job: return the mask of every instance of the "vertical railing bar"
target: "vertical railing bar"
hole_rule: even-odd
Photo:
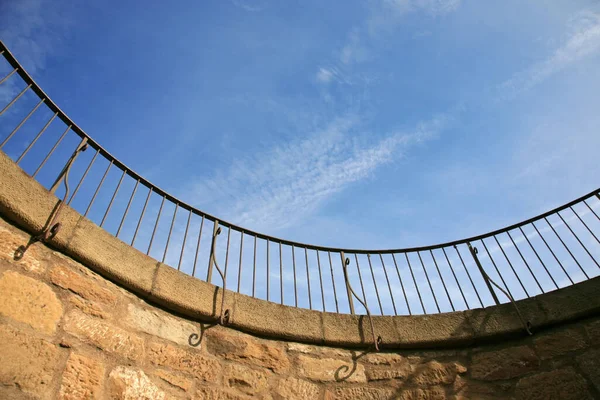
[[[401,286],[409,314],[409,315],[413,315],[412,314],[403,283],[395,257],[394,253],[392,253],[392,257],[397,273]],[[364,294],[364,289],[363,291],[363,296]],[[366,297],[365,300],[366,302]]]
[[[524,291],[527,297],[530,297],[526,289],[515,270],[505,252],[503,248],[495,235],[493,237],[509,265],[514,274]]]
[[[228,265],[228,257],[230,245],[230,241],[231,227],[229,227],[228,230],[227,242],[226,247],[226,255],[224,272],[223,283],[224,286],[223,286],[225,289],[226,284]]]
[[[13,130],[4,140],[0,145],[0,149],[4,147],[4,146],[14,135],[42,104],[45,100],[46,99],[41,99],[37,104],[27,115]]]
[[[578,214],[572,207],[570,207],[571,211],[575,214],[580,221],[586,228],[589,232],[594,237],[596,241],[600,244],[600,241],[593,232]],[[593,210],[590,209],[593,213]],[[587,207],[589,208],[589,206]],[[587,206],[587,203],[586,204]],[[596,216],[597,218],[597,215]],[[600,221],[600,218],[599,219]]]
[[[158,214],[157,215],[156,221],[154,226],[152,235],[150,240],[148,249],[146,254],[149,254],[152,246],[154,237],[157,229],[162,211],[165,199],[165,196],[163,196],[162,199]]]
[[[81,185],[82,185],[84,181],[96,158],[99,153],[99,150],[96,150],[96,152],[92,158],[85,171],[78,183],[73,193],[70,197],[67,203],[69,206],[77,194]]]
[[[148,194],[143,207],[142,212],[139,219],[132,239],[131,246],[133,246],[140,226],[144,216],[146,208],[150,198],[152,191],[153,193],[152,187],[150,187],[149,190]]]
[[[34,179],[45,164],[49,158],[60,144],[64,138],[71,127],[71,125],[69,125],[62,134],[54,145],[50,151],[45,157],[32,176]]]
[[[30,87],[31,89],[32,84],[30,84],[22,90],[15,98],[0,111],[0,116],[14,104]]]
[[[170,243],[170,239],[171,237],[174,224],[179,206],[177,203],[174,203],[175,207],[174,212],[171,223],[168,236],[163,255],[162,260],[161,262],[164,263],[165,262],[168,249]]]
[[[317,249],[316,251],[318,267],[319,274],[320,288],[321,288],[322,302],[323,311],[326,312],[325,307],[324,290],[322,276],[321,264],[320,263],[319,250]]]
[[[207,275],[206,282],[211,283],[212,279],[213,267],[216,265],[219,273],[223,279],[223,287],[225,287],[224,277],[219,268],[216,259],[216,237],[220,234],[221,230],[219,226],[219,222],[216,218],[213,222],[213,231],[212,235],[211,246],[209,254],[209,261],[207,267]]]
[[[510,235],[510,231],[506,231],[506,232],[512,243],[515,248],[532,276],[534,280],[540,289],[542,293],[546,293],[542,287],[539,282],[537,278],[534,274],[530,267],[517,245],[513,239],[511,233]]]
[[[359,279],[361,286],[361,291],[363,295],[363,298],[365,301],[366,306],[369,307],[368,302],[365,291],[363,283],[362,276],[358,259],[356,252],[354,255],[355,257],[355,261],[357,266],[358,276],[359,274]]]
[[[484,269],[483,266],[479,260],[478,253],[478,249],[472,246],[471,242],[467,242],[466,244],[475,264],[481,275],[496,305],[500,305],[500,302],[492,286],[492,285],[496,285]]]
[[[355,314],[354,304],[352,296],[352,289],[350,285],[347,268],[346,260],[347,260],[343,251],[340,252],[340,257],[346,290],[349,306],[350,314],[353,315]],[[348,261],[349,264],[349,258]]]
[[[294,245],[292,245],[292,254],[293,268],[294,286],[295,304],[296,308],[298,304],[297,289],[296,268],[295,257],[295,252]]]
[[[554,252],[548,244],[545,239],[536,226],[534,222],[532,222],[532,225],[540,237],[559,265],[572,284],[574,284],[574,282]]]
[[[19,157],[16,162],[18,164],[24,157],[29,151],[41,136],[56,117],[59,113],[54,113],[53,115],[40,131],[28,146]]]
[[[271,240],[267,239],[266,256],[267,260],[266,267],[266,285],[267,301],[271,300],[270,299],[270,292],[269,294],[270,288],[270,265],[269,261],[270,245],[270,241]]]
[[[182,245],[180,253],[180,257],[178,263],[177,269],[179,272],[181,265],[183,256],[187,239],[188,229],[189,231],[189,226],[192,214],[192,209],[190,209],[189,212],[188,218],[186,223],[186,227],[185,231]]]
[[[506,282],[504,280],[503,276],[500,272],[499,269],[487,247],[483,239],[480,240],[484,247],[488,256],[491,261],[501,280],[504,286],[507,290],[510,296],[510,297],[514,298],[510,289]]]
[[[420,301],[424,314],[428,314],[424,306],[418,285],[417,285],[413,270],[412,271],[412,266],[408,257],[407,253],[405,251],[405,257],[407,261],[409,269],[410,272]]]
[[[483,303],[476,287],[467,268],[461,255],[456,245],[454,245],[455,250],[467,275],[472,286],[476,294],[482,308],[484,307]]]
[[[585,200],[583,202],[586,206],[596,217],[600,222],[600,216],[597,215],[595,211],[591,208]]]
[[[252,297],[255,297],[256,279],[256,255],[257,241],[257,237],[258,236],[254,235],[254,244],[253,263],[253,274],[252,293]]]
[[[102,227],[108,214],[109,213],[115,198],[120,188],[122,181],[126,174],[127,170],[123,170],[123,172],[121,176],[117,186],[114,192],[106,211],[103,217],[101,222],[100,227]]]
[[[127,205],[120,223],[117,232],[116,237],[119,237],[120,232],[129,210],[133,199],[135,195],[140,181],[138,177],[135,185]]]
[[[18,67],[14,69],[13,70],[3,78],[0,80],[0,84],[2,84],[8,79],[16,72],[17,72],[19,68]],[[3,50],[0,54],[0,55],[4,52]]]
[[[557,212],[557,214],[561,220],[569,230],[581,246],[586,252],[598,267],[600,268],[600,263],[599,265],[597,261],[585,246],[567,223],[560,214],[560,212]]]
[[[244,233],[245,232],[241,231],[240,231],[241,236],[240,243],[240,247],[239,264],[238,279],[237,288],[237,292],[240,293],[241,284],[242,266],[243,243]]]
[[[282,246],[281,242],[278,243],[279,251],[279,261],[280,271],[279,275],[280,279],[280,304],[284,305],[283,304],[284,299],[283,294],[283,273],[282,254]]]
[[[202,233],[205,217],[206,216],[202,215],[201,222],[201,224],[197,241],[197,245],[196,247],[194,260],[192,273],[192,277],[196,276],[195,275],[196,268],[199,250],[200,250],[201,240]]]
[[[544,269],[554,284],[557,290],[558,286],[552,275],[551,275],[549,271],[546,267],[544,263],[534,247],[527,236],[524,232],[522,228],[523,227],[519,227],[519,230],[526,240]]]
[[[435,303],[439,314],[441,311],[434,291],[427,273],[426,268],[423,261],[419,251],[417,251],[417,254],[421,264],[430,288]]]
[[[370,254],[367,254],[368,263],[370,268],[371,275],[372,277],[375,290],[378,301],[379,308],[380,310],[380,314],[383,315],[383,310],[382,305],[379,294],[376,281],[375,278],[370,257]]]
[[[379,253],[379,255],[382,266],[386,279],[390,296],[392,303],[395,316],[396,315],[398,315],[397,310],[395,304],[394,297],[392,291],[391,286],[388,275],[386,270],[384,261],[381,253]]]
[[[309,269],[308,258],[307,249],[306,247],[304,248],[305,252],[305,257],[306,269],[307,279],[308,291],[309,305],[309,309],[313,310],[312,309],[311,289],[310,282]]]
[[[337,295],[336,287],[335,283],[333,270],[330,251],[327,251],[328,255],[330,267],[330,270],[332,282],[334,294],[334,298],[336,307],[336,312],[339,313],[339,309]]]
[[[429,251],[437,271],[443,286],[448,299],[450,304],[453,311],[455,311],[455,309],[453,303],[446,286],[445,283],[443,276],[442,276],[437,262],[433,253],[431,249]]]
[[[84,215],[84,217],[86,217],[90,210],[93,204],[98,193],[101,188],[106,177],[110,169],[113,164],[113,160],[111,160],[94,194],[88,206]]]
[[[445,250],[442,246],[442,250],[444,254],[446,260],[455,280],[460,292],[463,299],[468,310],[470,310],[470,307],[467,301],[463,291],[460,283],[457,278],[456,274],[453,267],[452,266],[448,256]]]
[[[566,245],[562,239],[558,234],[554,228],[547,219],[548,218],[544,218],[544,219],[554,233],[562,244],[573,259],[585,276],[587,280],[589,277],[578,261],[574,256],[570,250]]]

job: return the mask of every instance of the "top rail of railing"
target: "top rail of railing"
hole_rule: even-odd
[[[499,303],[498,294],[492,286],[499,278],[502,283],[503,301],[545,292],[598,274],[600,254],[600,221],[596,209],[600,204],[600,188],[568,203],[521,222],[477,236],[428,246],[392,249],[351,249],[314,245],[279,238],[251,230],[220,219],[196,208],[151,183],[115,157],[94,140],[58,107],[17,61],[0,40],[0,52],[12,69],[0,82],[13,82],[17,74],[25,86],[0,112],[10,123],[13,116],[7,113],[27,91],[32,91],[39,102],[2,141],[0,148],[4,148],[42,104],[52,113],[51,118],[15,160],[22,166],[24,158],[53,121],[58,118],[67,128],[49,152],[38,154],[43,160],[32,175],[36,177],[58,147],[64,146],[63,139],[68,132],[74,132],[85,143],[95,151],[73,194],[65,202],[71,203],[100,155],[109,165],[96,186],[88,189],[93,195],[84,212],[87,217],[98,196],[106,186],[105,180],[113,167],[122,173],[113,181],[118,182],[106,210],[97,214],[101,227],[111,219],[121,220],[115,236],[122,238],[121,233],[138,189],[145,187],[148,193],[135,230],[130,245],[134,245],[152,195],[162,199],[147,251],[150,255],[156,237],[165,202],[173,204],[174,210],[161,261],[177,258],[167,257],[174,227],[183,227],[177,221],[177,210],[185,210],[188,214],[176,269],[187,270],[183,260],[186,253],[195,253],[192,266],[190,257],[186,257],[192,277],[196,275],[199,254],[204,254],[208,260],[206,280],[211,282],[214,263],[225,252],[225,270],[222,276],[222,285],[230,287],[237,280],[237,292],[243,292],[244,236],[253,239],[252,295],[270,300],[273,290],[270,281],[278,281],[280,303],[288,303],[283,294],[294,292],[293,305],[313,307],[313,297],[321,297],[319,309],[335,308],[336,312],[355,311],[351,293],[353,285],[360,285],[365,311],[377,304],[381,314],[411,313],[415,310],[441,312]],[[126,176],[135,184],[122,218],[109,214]],[[228,273],[230,242],[232,232],[240,237],[237,276]],[[208,254],[201,252],[202,232],[205,220],[213,222],[213,232]],[[191,248],[187,236],[193,216],[201,219],[196,248]],[[226,250],[215,240],[219,226],[228,230]],[[303,253],[306,276],[298,277],[296,251]],[[330,280],[324,283],[320,256],[327,254]],[[271,268],[270,256],[273,246],[278,247],[279,267]],[[479,255],[474,245],[480,243],[486,252]],[[257,268],[257,242],[267,250],[259,253]],[[294,271],[284,271],[284,258],[288,267],[291,262]],[[346,271],[346,255],[354,266]],[[258,283],[263,295],[257,294],[257,272],[260,276]],[[373,268],[372,256],[378,258],[378,265]],[[83,171],[83,165],[72,162],[75,166]],[[396,303],[400,291],[403,295],[400,302]],[[388,289],[381,294],[378,286]],[[305,293],[298,296],[299,287]],[[291,256],[284,256],[284,248]],[[400,254],[405,260],[396,260]],[[570,213],[566,218],[561,213]]]

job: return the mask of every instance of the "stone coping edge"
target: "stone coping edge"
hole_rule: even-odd
[[[75,259],[94,271],[145,299],[170,311],[201,322],[215,321],[223,292],[221,288],[187,275],[153,259],[118,239],[65,204],[62,214],[60,231],[47,245]],[[231,313],[229,327],[268,338],[348,348],[368,348],[372,341],[369,323],[366,316],[331,313],[304,309],[272,303],[227,290],[225,294],[225,306]],[[376,334],[383,337],[382,349],[409,348],[440,348],[472,345],[526,335],[513,306],[509,303],[483,309],[428,315],[400,316],[373,316]],[[59,200],[25,172],[4,153],[0,151],[0,215],[32,235],[41,231]],[[568,287],[517,302],[520,312],[533,324],[533,331],[598,314],[600,310],[600,276]]]

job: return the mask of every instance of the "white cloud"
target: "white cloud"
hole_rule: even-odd
[[[319,82],[325,83],[329,83],[334,78],[334,74],[332,70],[326,68],[320,67],[316,77]]]
[[[553,75],[563,70],[571,65],[597,53],[600,49],[600,13],[587,11],[577,14],[569,23],[570,28],[566,38],[562,44],[552,52],[550,56],[545,59],[514,75],[498,87],[500,92],[501,98],[510,98],[539,84]]]

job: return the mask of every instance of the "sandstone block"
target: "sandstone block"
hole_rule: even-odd
[[[289,370],[289,360],[285,352],[279,346],[278,342],[261,341],[248,335],[232,333],[224,330],[213,333],[209,331],[207,345],[208,351],[221,358],[243,362],[251,365],[264,367],[278,373]]]
[[[585,329],[588,336],[591,344],[595,346],[599,346],[600,344],[600,320],[596,320],[585,325]]]
[[[396,399],[401,400],[445,400],[448,398],[442,388],[434,388],[422,389],[412,389],[402,390],[399,395]]]
[[[45,266],[43,262],[45,258],[43,253],[45,249],[42,244],[31,245],[21,260],[14,260],[15,251],[19,246],[28,244],[30,236],[19,230],[18,230],[2,220],[0,224],[0,260],[4,260],[13,265],[15,265],[29,272],[40,274],[45,271]]]
[[[104,375],[104,367],[100,362],[85,356],[71,353],[62,377],[62,382],[59,394],[59,399],[64,400],[71,400],[100,398]]]
[[[129,303],[126,321],[127,325],[136,330],[186,346],[188,345],[190,335],[197,332],[198,328],[189,322],[170,316],[167,314],[154,309],[145,309]]]
[[[174,373],[169,372],[165,370],[158,370],[154,373],[164,381],[173,386],[187,392],[191,389],[193,382],[185,377]]]
[[[588,391],[586,381],[570,367],[563,369],[540,373],[520,379],[517,384],[515,392],[517,399],[538,400],[584,400],[593,398]]]
[[[267,375],[263,372],[255,370],[239,364],[228,364],[224,369],[225,382],[228,387],[239,390],[241,392],[248,394],[260,393],[267,388]]]
[[[493,351],[489,351],[477,353],[472,356],[471,374],[472,378],[482,380],[498,380],[514,378],[536,370],[540,364],[539,360],[532,350],[526,346],[519,346]]]
[[[202,353],[196,350],[189,350],[180,348],[172,345],[154,342],[148,346],[147,359],[153,364],[157,366],[162,366],[189,373],[201,380],[211,382],[216,382],[221,372],[221,366],[217,360]]]
[[[453,383],[458,373],[466,373],[466,368],[460,364],[456,363],[442,363],[435,361],[431,361],[417,367],[412,377],[412,381],[419,386],[444,385],[448,385]]]
[[[365,361],[365,372],[366,376],[369,381],[397,379],[401,380],[405,379],[411,375],[413,371],[413,368],[408,359],[400,356],[397,356],[393,358],[389,357],[376,357],[380,354],[370,354],[364,357],[367,359],[361,358],[360,361]]]
[[[16,386],[24,392],[33,394],[43,399],[51,398],[49,391],[53,380],[59,368],[59,349],[51,343],[16,330],[6,325],[0,325],[0,386]]]
[[[71,334],[83,341],[98,347],[104,350],[132,360],[138,360],[144,355],[144,343],[142,338],[132,333],[126,331],[116,326],[99,319],[91,317],[73,309],[67,316],[65,320],[64,328],[66,332]]]
[[[94,317],[104,318],[102,319],[108,318],[108,313],[101,308],[100,306],[82,298],[76,295],[70,295],[68,299],[69,303],[77,308],[84,313]]]
[[[62,304],[49,286],[37,280],[12,271],[7,271],[0,279],[0,313],[17,321],[23,322],[44,333],[49,334],[53,334],[56,329],[56,325],[62,315],[63,309]]]
[[[276,390],[276,393],[284,399],[293,400],[317,399],[320,393],[320,387],[307,381],[302,380],[291,377],[279,380]]]
[[[386,388],[353,387],[338,387],[334,389],[328,389],[325,396],[325,400],[353,400],[357,399],[368,400],[382,400],[395,399],[394,390]]]
[[[211,387],[205,386],[201,386],[196,390],[196,394],[195,399],[210,400],[247,400],[253,398],[248,396],[240,394],[234,393],[234,392],[218,388]]]
[[[109,290],[100,286],[99,283],[94,281],[79,274],[64,266],[55,266],[50,273],[50,278],[51,282],[58,286],[71,291],[88,300],[109,305],[114,305],[117,301],[117,296]]]
[[[110,389],[110,398],[122,400],[165,400],[173,397],[168,395],[151,381],[145,373],[141,370],[127,367],[119,366],[112,370],[109,376]]]
[[[599,392],[600,390],[600,350],[596,349],[595,350],[591,350],[582,355],[577,358],[577,362],[583,372],[594,385]]]
[[[303,355],[298,356],[297,372],[298,376],[304,378],[320,382],[366,382],[365,369],[363,365],[356,362],[353,363],[351,359],[345,361],[327,358],[314,358]]]
[[[586,343],[582,334],[572,328],[541,335],[535,338],[534,343],[537,353],[542,360],[565,354],[569,352],[578,350],[586,347]]]

